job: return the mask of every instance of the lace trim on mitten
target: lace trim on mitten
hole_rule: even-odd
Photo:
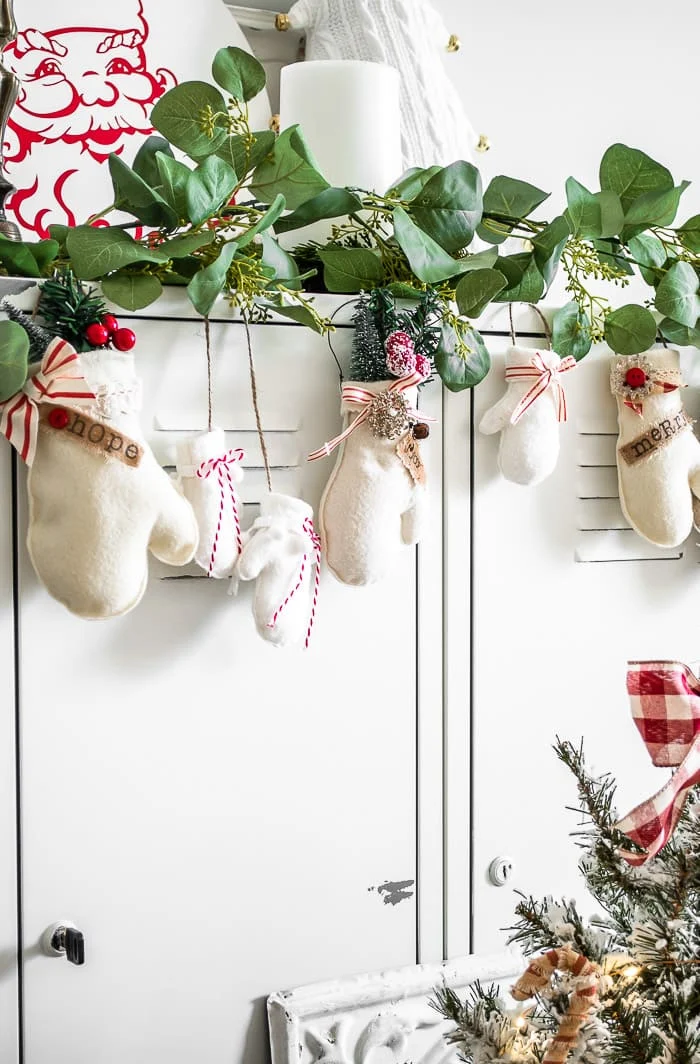
[[[131,383],[125,384],[114,383],[99,385],[94,388],[96,403],[95,410],[99,419],[109,421],[121,415],[138,413],[142,408],[142,383],[140,378],[135,378]]]

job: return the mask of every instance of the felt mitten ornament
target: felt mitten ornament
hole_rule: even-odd
[[[420,540],[422,515],[426,505],[425,472],[420,455],[418,439],[429,435],[425,420],[414,408],[418,385],[424,378],[418,371],[396,381],[346,382],[342,388],[341,411],[344,417],[344,432],[308,457],[315,461],[340,446],[340,453],[321,500],[319,518],[321,540],[329,569],[341,582],[353,585],[366,585],[380,580],[390,568],[402,546],[415,544]]]
[[[221,579],[231,576],[242,546],[239,512],[240,504],[236,487],[243,478],[242,461],[245,453],[240,449],[226,450],[223,430],[215,428],[179,443],[177,447],[177,471],[183,492],[194,510],[199,529],[199,544],[195,557],[197,564],[206,571],[210,577]]]
[[[686,539],[692,529],[694,496],[700,500],[700,444],[692,432],[692,422],[684,410],[681,397],[684,384],[680,370],[679,354],[676,350],[659,348],[640,355],[614,357],[611,368],[611,389],[617,401],[619,433],[616,451],[620,500],[624,515],[635,530],[648,541],[662,547],[676,547]]]
[[[263,639],[279,647],[302,644],[308,646],[315,615],[320,573],[320,542],[314,530],[312,508],[301,500],[281,494],[271,493],[262,500],[260,515],[245,534],[243,547],[237,566],[237,575],[242,580],[255,580],[253,612],[257,630]]]
[[[158,464],[142,435],[135,411],[139,389],[132,355],[106,351],[78,357],[67,342],[55,339],[49,347],[35,377],[30,377],[21,392],[2,405],[2,429],[28,464],[29,522],[27,545],[34,568],[50,594],[77,615],[87,618],[104,618],[122,615],[137,605],[146,589],[148,575],[147,550],[166,563],[180,566],[191,559],[197,544],[197,527],[191,507]],[[73,374],[73,380],[61,382],[61,374]]]
[[[479,427],[483,434],[501,433],[497,464],[505,479],[526,486],[539,484],[555,470],[559,454],[559,423],[566,420],[566,400],[560,375],[576,367],[576,361],[570,356],[563,359],[552,351],[539,351],[512,345],[505,354],[507,390],[501,399],[483,415]]]

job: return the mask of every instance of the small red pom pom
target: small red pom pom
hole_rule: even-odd
[[[626,371],[625,382],[630,388],[634,389],[643,387],[647,380],[647,376],[643,369],[639,367],[632,367]]]
[[[117,319],[114,315],[108,313],[103,316],[101,320],[103,325],[109,332],[110,336],[116,332],[119,328],[119,323]]]
[[[108,329],[101,322],[96,322],[89,325],[86,329],[84,334],[87,341],[94,347],[100,347],[105,345],[108,341],[110,337]]]
[[[61,407],[55,407],[50,410],[47,420],[49,424],[55,429],[64,429],[68,424],[70,419],[66,410]]]
[[[136,342],[136,335],[130,328],[124,327],[120,327],[111,337],[113,345],[118,351],[125,352],[132,350]]]

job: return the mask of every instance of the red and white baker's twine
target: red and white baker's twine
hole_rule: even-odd
[[[79,359],[72,345],[56,337],[48,346],[38,372],[27,379],[21,390],[0,404],[0,430],[16,449],[24,462],[31,467],[36,451],[39,423],[39,413],[38,402],[61,403],[67,400],[75,400],[83,404],[94,402],[95,396],[81,372]]]
[[[557,358],[557,364],[549,366],[539,352],[535,352],[529,363],[507,367],[505,373],[506,381],[523,381],[534,380],[533,384],[517,404],[510,418],[511,424],[516,424],[533,403],[552,386],[555,390],[555,399],[557,406],[557,418],[559,422],[567,421],[567,409],[565,393],[559,377],[563,373],[576,367],[576,360],[570,356],[560,360],[555,354],[550,354],[550,359]]]
[[[353,384],[345,384],[342,388],[342,402],[355,405],[361,408],[358,414],[343,432],[326,443],[308,456],[308,461],[314,461],[327,456],[349,437],[369,416],[371,404],[378,394]],[[394,381],[385,390],[390,393],[395,392],[400,394],[410,388],[419,384],[425,379],[422,374],[415,371],[405,377]],[[414,409],[408,409],[408,415],[424,421],[433,420],[419,414]]]
[[[315,572],[314,579],[314,587],[310,615],[305,638],[304,648],[308,648],[312,629],[314,624],[320,583],[321,549],[320,537],[316,534],[312,518],[308,517],[303,522],[303,530],[310,542],[314,555]],[[307,551],[303,556],[298,576],[295,584],[281,604],[277,609],[267,627],[274,628],[280,615],[303,584],[304,577],[309,556]]]
[[[207,479],[212,473],[216,473],[219,485],[220,493],[218,518],[216,531],[214,536],[208,568],[208,576],[212,576],[221,533],[227,488],[232,510],[238,554],[242,552],[242,539],[240,522],[238,510],[238,499],[231,473],[231,467],[244,459],[244,452],[240,449],[231,449],[218,457],[204,460],[196,470],[197,477]]]

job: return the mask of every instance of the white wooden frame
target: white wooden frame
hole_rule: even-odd
[[[503,983],[506,991],[509,981],[521,974],[523,963],[516,951],[487,957],[464,957],[449,963],[426,965],[358,976],[342,980],[317,984],[271,995],[268,1000],[268,1014],[273,1064],[368,1064],[374,1050],[382,1048],[382,1061],[391,1053],[396,1064],[446,1064],[457,1060],[456,1048],[445,1043],[444,1034],[451,1026],[430,1006],[436,987],[448,986],[461,993],[477,980],[484,984]]]

